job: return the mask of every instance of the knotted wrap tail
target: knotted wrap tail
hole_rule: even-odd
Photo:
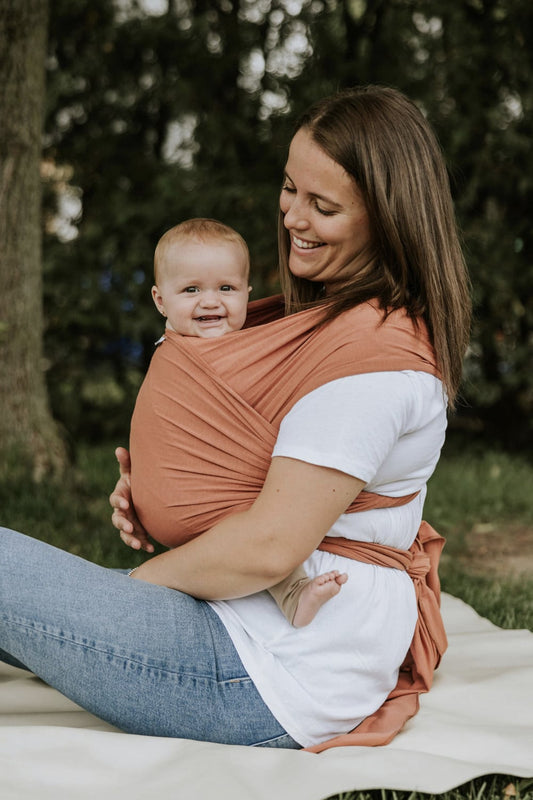
[[[336,538],[326,538],[318,549],[358,560],[363,562],[407,571],[414,583],[418,609],[418,617],[411,645],[400,670],[397,684],[381,707],[351,732],[326,741],[307,749],[316,753],[332,747],[351,746],[376,746],[388,744],[419,709],[419,694],[430,690],[433,680],[433,675],[447,647],[447,639],[440,611],[440,584],[438,576],[438,563],[445,540],[426,522],[422,522],[415,541],[408,552],[385,546]]]

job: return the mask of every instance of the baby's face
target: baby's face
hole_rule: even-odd
[[[152,287],[152,295],[157,307],[167,318],[167,326],[183,335],[207,338],[217,337],[231,331],[239,330],[245,322],[249,292],[251,288],[248,284],[248,261],[242,248],[237,242],[225,241],[201,242],[184,240],[173,245],[168,252],[166,262],[162,266],[162,277],[157,286]]]

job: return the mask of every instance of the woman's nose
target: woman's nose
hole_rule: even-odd
[[[287,229],[296,228],[301,229],[305,229],[308,225],[307,215],[304,207],[300,200],[293,196],[285,212],[283,221],[284,225]]]

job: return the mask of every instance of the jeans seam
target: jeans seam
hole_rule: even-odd
[[[87,650],[113,658],[119,659],[149,669],[157,670],[163,673],[178,677],[186,677],[191,679],[206,680],[218,685],[223,685],[226,683],[233,683],[250,680],[249,676],[244,676],[234,679],[227,679],[220,681],[210,675],[200,674],[174,670],[169,668],[156,665],[151,665],[131,655],[123,655],[89,644],[39,628],[35,623],[29,623],[24,621],[16,622],[12,619],[8,618],[4,618],[5,624],[11,627],[22,628],[29,632],[63,642],[63,643]]]
[[[272,737],[250,745],[252,747],[260,747],[266,744],[282,740],[286,738],[293,739],[286,731],[284,733],[277,736]]]

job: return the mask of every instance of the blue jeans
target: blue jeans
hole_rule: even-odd
[[[145,735],[175,737],[223,743],[296,749],[300,747],[274,718],[245,670],[223,624],[208,604],[180,592],[131,579],[120,571],[109,570],[8,529],[0,528],[0,660],[27,668],[87,710],[124,731]]]

